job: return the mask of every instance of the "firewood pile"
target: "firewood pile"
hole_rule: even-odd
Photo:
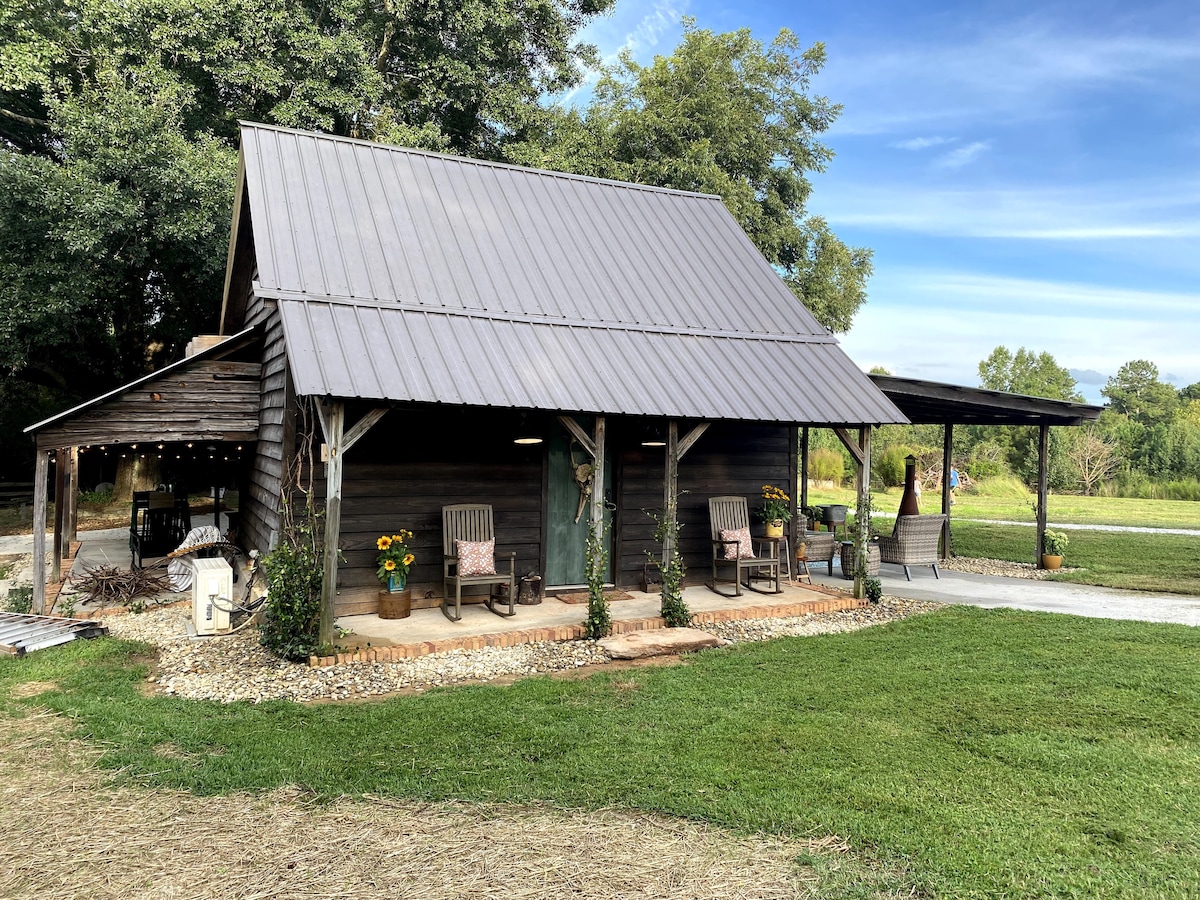
[[[83,577],[75,580],[74,586],[78,594],[88,603],[96,602],[103,606],[118,605],[130,606],[139,605],[137,601],[154,597],[170,590],[170,582],[165,572],[158,573],[146,568],[126,570],[106,565],[85,568]]]

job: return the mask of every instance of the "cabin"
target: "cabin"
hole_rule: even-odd
[[[87,443],[119,439],[233,442],[242,447],[240,537],[247,548],[270,549],[280,537],[284,499],[308,459],[317,496],[324,501],[327,555],[326,594],[338,615],[364,611],[377,599],[376,539],[404,528],[414,533],[413,596],[439,599],[442,592],[441,507],[461,502],[493,505],[498,555],[516,554],[518,575],[537,571],[551,591],[584,585],[584,548],[589,531],[604,535],[612,584],[640,588],[648,557],[661,554],[651,513],[677,506],[681,550],[691,581],[703,581],[711,558],[707,500],[712,495],[741,494],[756,507],[764,484],[782,486],[798,503],[799,437],[804,426],[837,427],[858,459],[869,458],[870,428],[908,420],[797,299],[742,231],[719,197],[537,170],[244,122],[219,335],[229,337],[150,377],[32,427],[43,471],[49,452],[69,452],[84,440],[77,422],[88,418]],[[225,418],[200,411],[237,407]]]

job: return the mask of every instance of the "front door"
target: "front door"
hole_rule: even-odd
[[[585,550],[591,517],[590,490],[580,508],[581,489],[576,477],[578,467],[594,461],[564,430],[547,440],[548,467],[548,487],[546,541],[546,583],[548,587],[586,586]],[[611,496],[612,468],[610,456],[606,453],[604,486],[606,497]],[[611,512],[606,506],[604,513],[606,547],[611,547]],[[611,581],[611,553],[605,580]],[[590,432],[592,424],[585,420],[580,423]]]

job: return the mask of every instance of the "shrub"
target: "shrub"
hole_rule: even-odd
[[[20,614],[29,614],[32,610],[33,585],[21,585],[8,589],[4,607],[5,611]]]
[[[603,592],[604,577],[608,558],[608,552],[594,529],[589,528],[585,552],[585,561],[588,590],[588,610],[587,619],[583,622],[585,638],[597,640],[610,634],[612,629],[611,616],[608,601]]]
[[[1043,540],[1043,552],[1048,555],[1055,556],[1063,556],[1069,542],[1069,537],[1065,532],[1059,531],[1045,530]]]
[[[809,454],[808,475],[811,480],[832,482],[836,486],[840,486],[844,480],[845,474],[845,461],[843,455],[835,450],[825,449],[818,449]]]
[[[904,484],[905,479],[906,457],[910,455],[916,455],[911,449],[903,445],[890,445],[884,449],[874,467],[872,475],[877,475],[885,486],[899,486]]]
[[[1003,474],[977,481],[973,481],[970,492],[982,496],[1004,498],[1023,498],[1029,496],[1031,492],[1026,484],[1014,475],[1008,474]]]
[[[871,603],[878,603],[882,596],[882,584],[880,579],[875,577],[868,577],[864,582],[864,591],[866,596]]]
[[[112,504],[114,497],[114,490],[110,489],[105,491],[84,491],[79,494],[78,502],[85,505],[106,506]]]

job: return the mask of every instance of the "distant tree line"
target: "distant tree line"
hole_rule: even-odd
[[[1200,382],[1179,389],[1161,380],[1157,366],[1143,359],[1126,362],[1101,390],[1108,403],[1097,422],[1078,427],[1051,427],[1048,474],[1051,489],[1063,492],[1200,500]],[[1034,427],[965,425],[954,428],[953,456],[958,467],[976,479],[1011,475],[1032,486],[1037,479],[1038,431]],[[979,366],[981,388],[1083,403],[1075,379],[1048,354],[998,346]],[[940,469],[942,457],[942,426],[933,425],[882,427],[874,443],[873,471],[880,485],[901,484],[904,457],[911,453],[919,458],[921,470]],[[813,445],[827,451],[836,445],[825,435]]]

